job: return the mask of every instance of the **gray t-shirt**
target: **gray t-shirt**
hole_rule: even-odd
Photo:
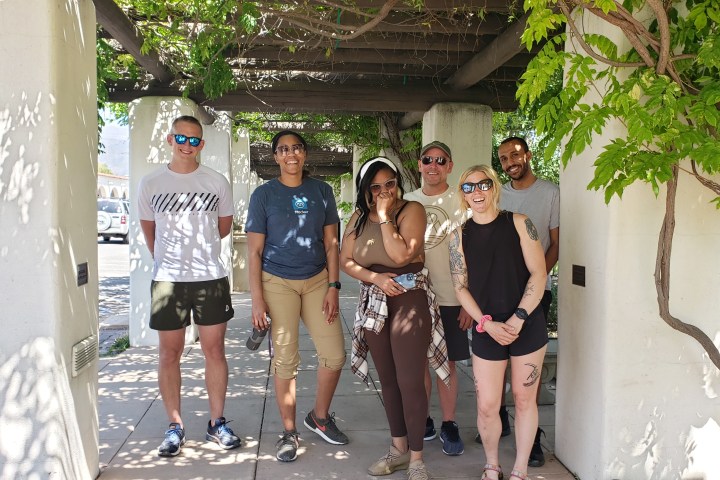
[[[262,257],[262,269],[270,274],[289,279],[307,279],[319,273],[326,265],[326,255],[323,240],[323,228],[327,225],[340,223],[332,189],[327,183],[311,178],[305,178],[299,187],[289,187],[274,179],[258,187],[251,195],[245,231],[266,235]]]
[[[510,182],[503,185],[500,202],[501,209],[526,215],[530,218],[537,230],[545,253],[550,245],[550,238],[549,231],[559,227],[559,214],[560,192],[559,187],[554,183],[538,178],[529,188],[521,190],[514,189]],[[550,284],[548,279],[548,289]]]

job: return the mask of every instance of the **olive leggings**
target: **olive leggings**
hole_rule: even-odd
[[[431,338],[431,319],[426,292],[422,289],[416,289],[394,297],[387,297],[388,319],[378,335],[366,329],[365,338],[377,370],[382,387],[383,399],[392,437],[408,437],[409,448],[414,451],[422,451],[428,405],[424,382],[425,371],[427,367],[427,353]]]

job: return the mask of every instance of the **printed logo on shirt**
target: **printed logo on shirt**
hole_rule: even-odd
[[[195,193],[190,192],[186,193],[164,193],[152,195],[151,202],[154,211],[158,213],[189,213],[211,211],[218,211],[219,197],[215,194],[208,192],[197,192]]]
[[[445,211],[441,208],[431,205],[426,207],[425,205],[427,225],[425,235],[425,249],[428,250],[442,243],[449,233],[450,227],[450,220]]]
[[[304,198],[294,197],[292,201],[292,205],[293,207],[294,213],[299,214],[308,214],[308,208],[307,199]]]

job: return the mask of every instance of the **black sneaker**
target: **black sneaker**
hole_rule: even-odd
[[[434,422],[432,418],[428,416],[426,422],[426,426],[424,436],[424,440],[427,441],[435,439],[437,435],[434,425]]]
[[[459,435],[458,425],[453,421],[443,421],[441,427],[440,439],[443,445],[443,453],[450,456],[456,456],[464,453],[464,445],[462,440]]]
[[[545,459],[540,442],[540,438],[541,434],[545,436],[545,432],[542,429],[538,428],[531,452],[529,457],[528,466],[531,467],[542,467],[545,463]]]
[[[502,426],[501,437],[505,437],[511,435],[511,430],[508,412],[506,406],[502,405],[499,412]]]
[[[276,457],[279,461],[286,462],[291,462],[297,459],[297,450],[299,446],[299,441],[298,434],[296,430],[285,431],[284,432],[281,438],[276,444],[277,450]]]
[[[326,442],[336,445],[344,445],[349,443],[349,440],[347,436],[339,430],[334,420],[335,416],[334,412],[326,419],[320,419],[314,414],[314,410],[311,410],[304,420],[304,425],[309,429],[321,436]]]
[[[214,421],[214,424],[209,421],[205,440],[214,442],[220,445],[220,447],[227,450],[236,448],[241,445],[241,441],[234,433],[230,427],[228,427],[225,417],[220,417]]]
[[[165,438],[158,448],[158,455],[162,457],[172,457],[178,455],[183,444],[185,444],[185,434],[179,423],[171,423],[168,430],[165,433]]]

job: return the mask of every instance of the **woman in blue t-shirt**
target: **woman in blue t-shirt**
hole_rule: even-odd
[[[272,138],[273,157],[280,168],[280,176],[258,187],[251,196],[245,230],[248,236],[248,256],[253,326],[258,329],[268,328],[270,317],[272,322],[271,336],[274,352],[271,367],[274,378],[277,402],[284,428],[283,434],[277,445],[277,460],[288,462],[297,459],[298,437],[296,426],[296,378],[300,358],[298,344],[301,317],[315,345],[318,358],[317,391],[314,409],[309,412],[304,421],[305,426],[333,445],[348,444],[348,437],[338,429],[329,409],[346,358],[342,328],[339,317],[338,214],[332,189],[327,183],[305,176],[303,170],[307,153],[307,144],[300,134],[284,130]]]

